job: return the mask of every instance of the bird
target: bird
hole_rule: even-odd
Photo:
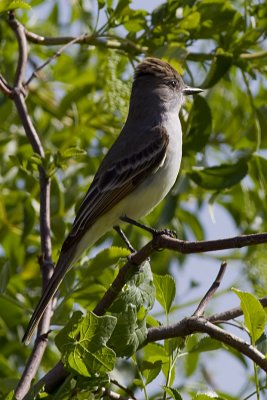
[[[119,135],[103,159],[81,204],[68,235],[63,243],[52,277],[47,284],[31,318],[22,340],[26,344],[30,342],[32,336],[46,308],[58,289],[65,275],[75,262],[77,262],[85,250],[93,246],[104,234],[120,224],[123,220],[137,220],[149,214],[163,199],[174,185],[180,168],[182,153],[182,131],[178,113],[184,101],[185,96],[202,92],[202,89],[188,86],[184,83],[179,73],[168,62],[152,57],[147,57],[137,65],[134,75],[127,119]]]

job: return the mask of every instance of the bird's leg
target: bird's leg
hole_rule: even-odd
[[[174,230],[166,229],[157,229],[149,227],[141,223],[130,218],[125,215],[125,216],[120,217],[121,220],[130,224],[138,227],[145,230],[150,233],[151,233],[153,237],[155,236],[162,235],[164,234],[173,238],[177,238],[177,235],[175,231]]]
[[[136,251],[125,234],[119,226],[115,226],[113,227],[114,229],[119,235],[122,239],[126,245],[126,246],[130,251],[131,253],[135,253]]]

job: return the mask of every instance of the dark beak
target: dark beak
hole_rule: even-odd
[[[185,86],[182,91],[185,96],[190,95],[198,94],[199,93],[203,92],[203,90],[199,88],[195,88],[187,86]]]

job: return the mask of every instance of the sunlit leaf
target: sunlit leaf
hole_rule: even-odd
[[[109,348],[106,345],[116,325],[116,318],[109,316],[98,317],[89,312],[83,318],[81,312],[75,312],[69,322],[56,337],[56,344],[62,354],[62,359],[66,367],[84,376],[89,376],[92,374],[111,371],[113,369],[115,360],[115,353]]]
[[[240,305],[244,315],[244,322],[247,329],[251,337],[252,343],[255,344],[257,340],[261,337],[264,332],[266,322],[267,318],[265,311],[263,307],[257,298],[251,293],[241,291],[237,289],[232,289],[237,296],[239,297],[240,301]]]
[[[167,275],[163,276],[154,274],[153,276],[153,280],[155,285],[156,291],[156,298],[157,300],[161,305],[164,309],[166,313],[169,313],[170,309],[176,293],[176,287],[174,278],[169,275]]]
[[[240,182],[246,175],[248,171],[247,160],[241,160],[234,164],[226,164],[218,166],[203,168],[194,168],[192,172],[188,173],[188,176],[198,185],[206,189],[215,190],[220,190],[228,188]]]

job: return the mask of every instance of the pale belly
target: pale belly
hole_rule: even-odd
[[[78,259],[84,250],[95,243],[96,241],[113,227],[122,223],[120,218],[123,216],[128,216],[128,217],[136,220],[148,214],[160,203],[170,190],[175,183],[180,167],[182,152],[182,141],[180,132],[179,130],[179,135],[170,140],[166,157],[162,166],[152,175],[148,178],[130,194],[123,199],[109,211],[98,219],[96,223],[91,227],[80,241],[77,247],[76,252],[73,262]]]

